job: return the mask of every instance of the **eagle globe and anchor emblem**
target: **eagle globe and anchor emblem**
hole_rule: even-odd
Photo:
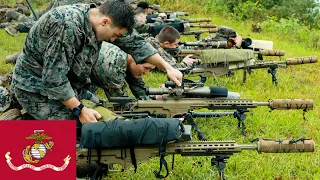
[[[52,151],[54,145],[54,141],[43,141],[46,140],[50,140],[53,138],[44,133],[44,130],[34,130],[34,134],[33,134],[25,138],[28,139],[32,139],[36,141],[33,145],[29,145],[25,147],[22,152],[23,158],[27,163],[32,163],[32,164],[25,164],[21,165],[17,167],[11,163],[12,158],[10,156],[10,152],[7,152],[5,155],[7,163],[11,169],[17,171],[21,170],[25,168],[29,168],[34,170],[36,171],[40,171],[48,168],[52,169],[56,171],[62,171],[67,167],[70,162],[71,157],[68,155],[64,160],[63,158],[64,163],[62,166],[58,167],[55,166],[50,164],[46,164],[40,167],[35,167],[37,166],[31,165],[36,164],[47,155],[48,150]]]
[[[39,133],[44,131],[42,130],[35,130],[33,134],[25,138],[28,139],[34,139],[35,141],[35,142],[32,146],[30,145],[26,146],[22,153],[25,161],[29,163],[37,163],[43,158],[46,156],[47,150],[48,150],[52,151],[52,147],[53,147],[54,143],[53,141],[45,142],[42,141],[45,139],[51,139],[53,138],[49,136],[44,133]]]

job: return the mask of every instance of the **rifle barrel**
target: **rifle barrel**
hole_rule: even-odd
[[[318,61],[318,57],[316,56],[304,56],[306,57],[302,57],[290,58],[286,59],[286,64],[289,65],[297,65],[301,64],[316,63]]]
[[[218,28],[211,28],[213,29],[200,30],[190,31],[180,33],[183,35],[192,35],[206,33],[214,33],[218,32]]]
[[[234,115],[234,112],[191,112],[189,113],[193,116],[191,117],[219,117],[226,116],[230,116]]]
[[[256,53],[263,55],[264,56],[283,56],[285,55],[285,51],[281,50],[260,50]]]
[[[211,19],[209,18],[198,18],[194,19],[181,19],[183,20],[191,23],[204,22],[211,22]]]
[[[184,42],[183,45],[188,46],[196,46],[203,47],[218,48],[223,48],[223,49],[227,47],[227,41],[219,41],[215,42],[206,42],[208,43],[204,42]],[[181,50],[181,53],[186,53],[188,51],[192,51],[190,52],[197,51],[195,50]],[[194,53],[190,53],[192,54]]]
[[[213,24],[190,24],[190,27],[194,27],[205,28],[217,28],[217,25]]]

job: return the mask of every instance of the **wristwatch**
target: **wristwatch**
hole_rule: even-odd
[[[81,104],[79,106],[72,109],[72,113],[76,116],[79,116],[80,115],[82,110],[84,106],[85,105]]]

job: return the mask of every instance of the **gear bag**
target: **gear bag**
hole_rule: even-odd
[[[101,149],[130,149],[130,153],[132,158],[132,162],[136,173],[137,164],[134,152],[134,147],[140,145],[154,145],[159,146],[160,166],[160,171],[155,173],[156,177],[163,178],[168,176],[168,170],[167,163],[164,158],[166,147],[166,143],[179,140],[180,135],[185,131],[181,120],[177,118],[141,118],[143,119],[129,120],[121,120],[117,119],[113,120],[86,124],[83,125],[82,129],[80,145],[81,148],[88,148],[88,156],[90,157],[92,148],[97,150],[98,158],[98,163],[101,168],[104,166],[100,163],[101,153]],[[99,168],[92,179],[99,179],[103,174]],[[167,172],[165,176],[160,174],[162,167],[164,165]]]
[[[166,143],[172,141],[178,140],[180,135],[180,120],[176,118],[141,118],[143,119],[129,120],[121,120],[117,119],[110,121],[105,121],[94,123],[84,124],[82,128],[81,139],[81,147],[84,148],[93,149],[98,148],[103,149],[120,148],[128,146],[145,145],[151,145],[160,144],[164,139]]]

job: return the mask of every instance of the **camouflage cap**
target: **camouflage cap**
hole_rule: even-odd
[[[237,35],[236,31],[233,29],[227,26],[219,26],[218,28],[218,32],[213,36],[208,37],[202,40],[205,41],[226,41],[231,37],[236,37]]]
[[[237,36],[237,34],[235,30],[229,27],[225,26],[219,26],[218,29],[218,33],[216,33],[222,36],[225,36],[226,38],[235,37]]]
[[[7,88],[0,86],[0,112],[4,112],[9,109],[10,106],[12,101],[12,95]]]

